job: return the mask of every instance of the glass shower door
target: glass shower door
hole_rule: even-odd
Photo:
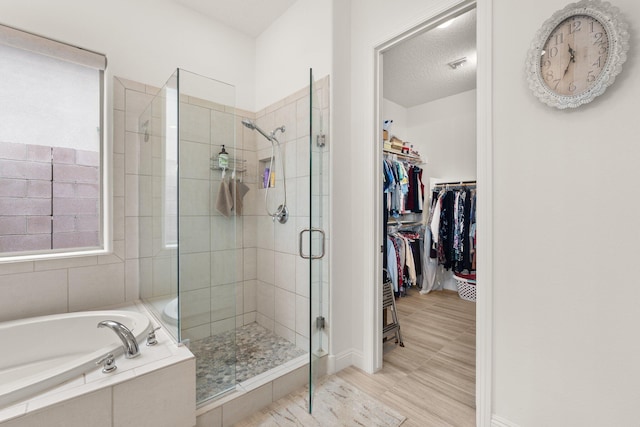
[[[235,130],[235,87],[179,68],[178,73],[179,139],[178,162],[178,233],[180,324],[180,340],[189,343],[190,350],[196,357],[196,401],[200,404],[236,388],[236,296],[242,288],[242,279],[238,267],[241,241],[237,238],[239,220],[231,204],[234,199],[236,179],[232,163],[219,163],[218,158],[223,146],[231,159],[236,157]]]
[[[327,297],[326,292],[328,288],[326,281],[328,281],[326,253],[326,236],[325,232],[326,222],[324,212],[328,208],[327,161],[326,157],[327,153],[323,123],[322,91],[318,88],[313,76],[313,70],[310,69],[310,134],[309,138],[310,150],[310,189],[309,208],[310,213],[308,246],[307,250],[310,270],[309,284],[310,288],[310,316],[309,320],[310,332],[309,409],[310,414],[313,408],[313,400],[320,369],[321,357],[325,355],[326,338],[325,325],[326,319]]]

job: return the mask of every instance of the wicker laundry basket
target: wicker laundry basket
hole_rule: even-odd
[[[459,296],[463,299],[469,301],[476,302],[476,278],[475,274],[466,275],[462,274],[454,274],[454,278],[456,282]]]

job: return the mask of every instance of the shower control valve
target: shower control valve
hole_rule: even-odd
[[[114,354],[110,353],[106,355],[103,358],[96,362],[96,365],[103,365],[102,373],[109,373],[117,369],[115,362]]]
[[[161,328],[159,325],[158,327],[157,327],[153,329],[148,333],[146,345],[149,346],[153,346],[157,344],[158,343],[155,332]]]

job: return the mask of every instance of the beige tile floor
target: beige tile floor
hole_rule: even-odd
[[[337,375],[407,417],[402,427],[444,427],[448,426],[459,427],[475,426],[475,303],[460,299],[456,292],[438,291],[422,296],[416,291],[410,290],[409,295],[396,301],[402,335],[405,347],[399,347],[392,342],[386,343],[382,369],[371,376],[353,367],[342,370]]]

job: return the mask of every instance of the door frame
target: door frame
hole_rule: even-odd
[[[460,0],[446,0],[444,5],[435,8],[422,17],[419,24],[379,44],[374,47],[374,133],[377,147],[382,147],[382,98],[383,53],[395,45],[475,7],[477,15],[476,43],[477,51],[477,98],[476,102],[477,188],[480,195],[477,206],[477,224],[481,237],[478,241],[477,275],[476,316],[476,425],[481,426],[491,426],[492,405],[492,342],[493,326],[492,309],[493,293],[492,289],[493,277],[493,238],[492,121],[492,1]],[[374,254],[374,286],[370,288],[371,295],[366,296],[365,325],[371,325],[370,334],[364,342],[364,354],[370,357],[364,362],[374,372],[382,368],[382,254],[380,250],[382,243],[382,184],[378,178],[374,185],[374,196],[371,203],[375,238],[370,253]],[[382,149],[375,150],[373,170],[375,178],[381,176]]]

